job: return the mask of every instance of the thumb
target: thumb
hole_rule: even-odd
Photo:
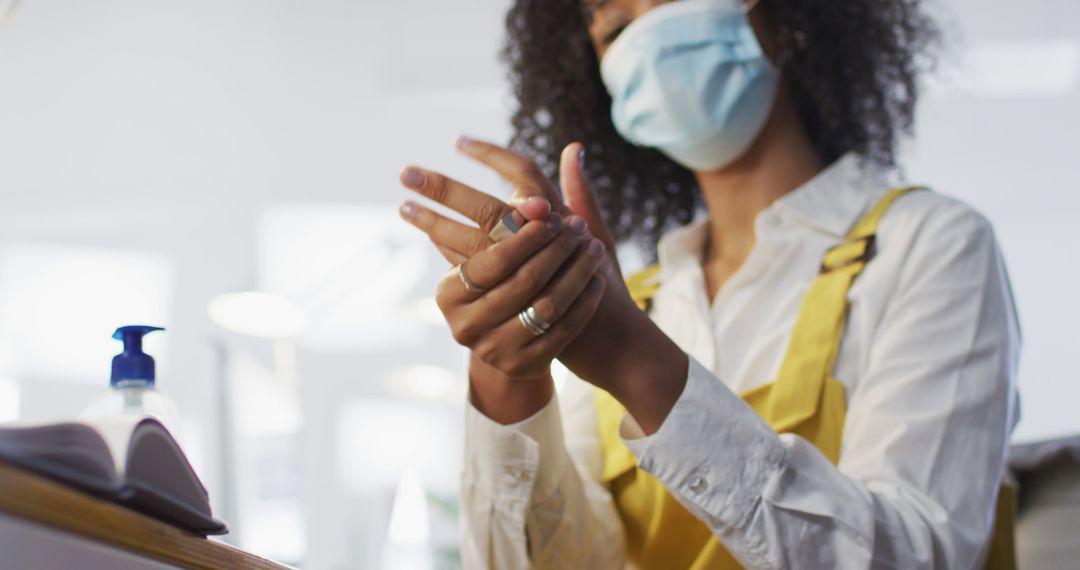
[[[521,190],[515,190],[508,202],[523,217],[525,221],[545,220],[552,211],[552,204],[545,197],[525,192]]]
[[[562,153],[560,161],[560,182],[565,200],[570,210],[575,214],[585,219],[593,236],[603,241],[612,255],[615,251],[615,242],[609,228],[604,220],[600,207],[590,186],[585,179],[583,169],[585,154],[584,145],[577,141],[566,146]]]

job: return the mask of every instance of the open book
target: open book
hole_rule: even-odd
[[[38,425],[0,427],[0,461],[23,467],[63,483],[201,535],[222,534],[227,532],[225,524],[212,516],[207,492],[174,438],[157,419],[141,416],[117,416],[83,421]]]

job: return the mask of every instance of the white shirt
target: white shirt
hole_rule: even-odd
[[[898,199],[879,226],[876,254],[849,291],[849,320],[833,375],[845,385],[847,409],[840,461],[836,467],[806,440],[792,434],[776,435],[736,394],[772,381],[777,373],[802,301],[827,249],[841,242],[847,231],[889,187],[882,176],[862,168],[850,155],[761,212],[755,222],[757,243],[744,264],[708,303],[701,263],[706,227],[701,221],[666,235],[659,245],[662,284],[650,310],[653,321],[691,356],[686,387],[658,432],[645,438],[631,417],[624,417],[621,436],[638,458],[639,466],[659,479],[747,568],[975,568],[984,559],[1009,435],[1017,420],[1015,379],[1020,335],[1005,268],[989,222],[965,205],[935,192],[917,191]],[[462,554],[467,568],[622,568],[625,564],[625,536],[610,493],[599,481],[602,459],[591,386],[573,378],[561,395],[532,417],[511,426],[498,425],[471,407],[467,410],[465,457],[461,482]]]

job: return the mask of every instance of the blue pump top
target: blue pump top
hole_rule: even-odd
[[[124,349],[122,353],[115,356],[112,361],[111,383],[115,384],[121,381],[138,380],[144,381],[149,384],[153,384],[155,380],[155,364],[153,358],[142,351],[142,340],[144,335],[156,331],[162,331],[166,329],[158,327],[136,325],[119,327],[114,333],[113,338],[122,341],[124,345]]]

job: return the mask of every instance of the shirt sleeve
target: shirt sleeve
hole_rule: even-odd
[[[621,569],[624,565],[625,551],[622,527],[609,492],[599,481],[598,464],[599,445],[591,396],[578,379],[571,379],[565,403],[567,438],[564,433],[560,403],[556,397],[533,416],[517,424],[501,425],[488,418],[471,405],[466,409],[465,452],[461,482],[461,547],[464,568],[492,568],[511,570],[530,568],[593,569]]]
[[[639,466],[655,476],[749,568],[974,568],[983,559],[992,527],[995,499],[1002,476],[1007,439],[1015,420],[1015,375],[1019,344],[1019,333],[1006,274],[989,224],[973,211],[957,206],[929,215],[903,252],[896,289],[874,332],[863,374],[849,398],[840,463],[837,467],[808,442],[792,434],[776,435],[746,404],[692,358],[686,388],[658,432],[645,438],[629,415],[621,426],[623,438],[639,458]]]

